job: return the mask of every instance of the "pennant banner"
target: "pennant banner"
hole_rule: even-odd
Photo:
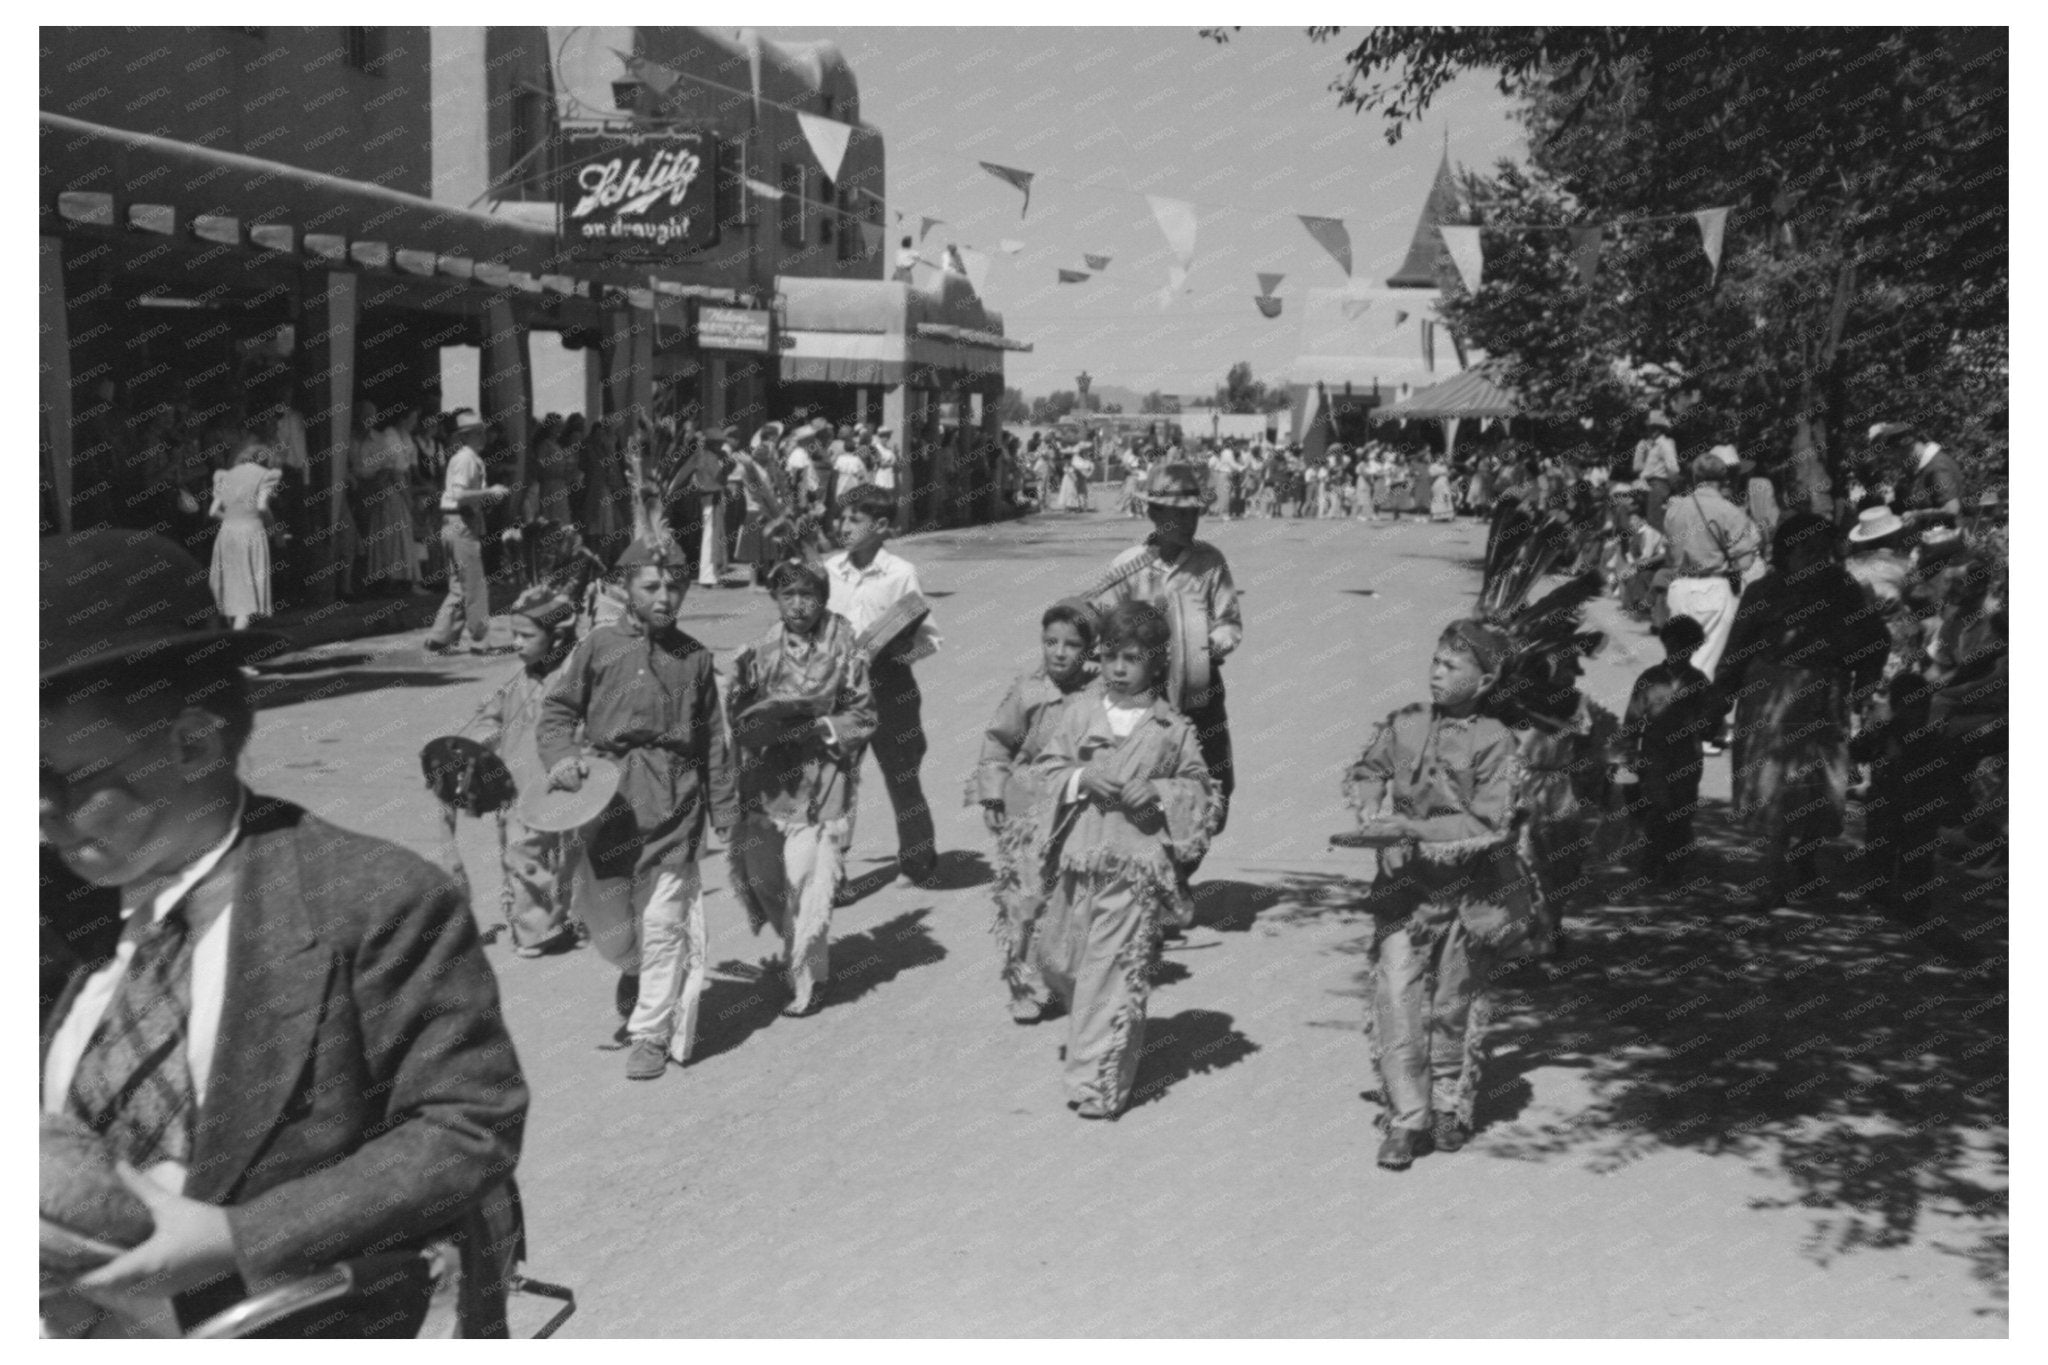
[[[1703,249],[1710,263],[1710,278],[1717,278],[1719,261],[1721,257],[1726,219],[1730,210],[1725,207],[1697,211],[1693,216],[1701,233]]]
[[[1257,276],[1260,286],[1260,295],[1271,296],[1284,278],[1284,273],[1274,273],[1258,272]]]
[[[984,170],[1023,192],[1023,202],[1020,218],[1027,216],[1033,173],[982,161],[978,163]]]
[[[1477,293],[1483,283],[1483,255],[1480,237],[1481,228],[1474,226],[1440,225],[1440,232],[1467,291]]]
[[[1261,314],[1268,319],[1276,318],[1281,315],[1284,300],[1268,295],[1258,295],[1254,300]]]
[[[999,245],[1003,253],[1015,255],[1024,250],[1026,244],[1022,241],[1014,239],[1003,239]]]
[[[1083,253],[1084,262],[1091,271],[1099,272],[1105,270],[1110,263],[1111,257],[1104,255],[1092,255]]]
[[[972,284],[978,296],[984,294],[990,259],[987,254],[976,250],[961,248],[954,253],[960,264],[960,273],[965,274]]]
[[[1571,228],[1569,234],[1580,286],[1590,289],[1597,275],[1603,239],[1603,228],[1598,225]]]
[[[1189,268],[1178,265],[1168,266],[1168,283],[1161,291],[1158,297],[1162,311],[1171,305],[1175,298],[1183,289],[1189,276]]]
[[[798,111],[797,120],[814,154],[825,171],[827,179],[836,182],[847,150],[852,130],[851,125]]]
[[[1058,283],[1066,284],[1086,282],[1090,278],[1089,273],[1061,268],[1058,272]]]
[[[1352,274],[1353,268],[1348,230],[1341,219],[1300,215],[1300,220],[1307,231],[1337,262],[1348,277]]]
[[[1397,310],[1395,316],[1395,325],[1399,326],[1405,323],[1411,315],[1407,310]]]
[[[1187,201],[1148,195],[1147,199],[1162,231],[1183,268],[1190,266],[1194,255],[1197,232],[1197,223],[1193,205]]]
[[[921,224],[918,235],[918,242],[920,246],[932,227],[942,224],[947,220],[926,216],[921,219]]]

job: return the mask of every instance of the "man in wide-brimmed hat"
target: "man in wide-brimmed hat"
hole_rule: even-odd
[[[39,820],[43,839],[80,878],[119,890],[122,920],[71,977],[42,1035],[41,1107],[101,1133],[155,1222],[148,1240],[80,1279],[78,1295],[185,1329],[247,1295],[249,1285],[376,1249],[417,1246],[460,1232],[467,1291],[480,1284],[486,1312],[464,1331],[504,1335],[504,1277],[517,1229],[509,1181],[519,1150],[528,1096],[470,908],[456,882],[411,851],[330,825],[291,803],[250,792],[237,771],[255,721],[241,664],[280,641],[265,631],[232,632],[218,616],[203,569],[174,542],[144,532],[98,531],[45,539],[41,547]],[[425,1304],[402,1289],[325,1307],[302,1331],[354,1336],[404,1333]],[[86,1303],[74,1300],[66,1327],[92,1329]]]
[[[1141,600],[1164,606],[1173,595],[1195,599],[1208,626],[1207,646],[1213,666],[1207,690],[1181,698],[1181,710],[1195,726],[1199,747],[1222,798],[1215,834],[1222,834],[1234,785],[1234,767],[1221,664],[1241,643],[1243,628],[1240,604],[1226,559],[1216,547],[1195,537],[1200,517],[1208,505],[1198,473],[1186,464],[1162,463],[1153,469],[1140,496],[1153,529],[1144,542],[1121,553],[1109,568],[1110,581],[1090,601],[1102,613],[1127,600]],[[1191,876],[1200,862],[1183,869]]]
[[[1900,492],[1895,501],[1909,527],[1935,523],[1953,525],[1961,512],[1962,477],[1959,465],[1938,443],[1925,439],[1909,424],[1893,422],[1874,425],[1870,430],[1871,440],[1891,453],[1893,471],[1900,477]]]
[[[1660,410],[1651,410],[1645,418],[1645,435],[1635,448],[1632,464],[1636,482],[1644,487],[1646,496],[1646,518],[1651,526],[1663,531],[1664,507],[1679,477],[1680,465],[1676,446],[1670,435],[1671,422],[1668,416]]]
[[[483,563],[484,508],[508,496],[505,486],[489,483],[481,455],[489,429],[472,409],[462,408],[452,414],[454,449],[449,457],[440,504],[443,544],[447,553],[449,588],[424,645],[430,653],[452,653],[465,624],[473,652],[485,652],[490,612],[487,583]]]

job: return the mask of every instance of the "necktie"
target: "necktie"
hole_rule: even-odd
[[[127,970],[79,1061],[66,1102],[72,1115],[106,1137],[114,1153],[142,1170],[166,1160],[190,1165],[197,1102],[185,1044],[191,1001],[192,943],[185,908],[173,908],[141,935]]]

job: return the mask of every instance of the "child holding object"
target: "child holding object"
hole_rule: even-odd
[[[790,999],[783,1013],[794,1018],[816,1012],[829,974],[830,916],[855,806],[856,778],[864,747],[876,727],[876,710],[864,658],[846,619],[825,609],[830,587],[822,570],[789,560],[774,567],[768,579],[781,619],[759,640],[739,651],[729,696],[738,756],[741,815],[729,853],[733,885],[755,931],[772,922],[783,939]]]
[[[1011,1018],[1022,1024],[1038,1021],[1049,998],[1029,952],[1030,936],[1044,899],[1026,853],[1040,832],[1035,822],[1043,794],[1042,775],[1034,765],[1070,698],[1080,694],[1094,676],[1091,660],[1096,636],[1096,616],[1084,602],[1068,599],[1048,608],[1042,618],[1042,666],[1013,681],[989,723],[968,799],[979,804],[996,845],[993,897],[997,908],[994,931],[1002,941],[1002,977],[1009,989]]]
[[[1344,778],[1344,796],[1359,818],[1359,830],[1337,842],[1378,848],[1379,868],[1370,903],[1376,923],[1369,977],[1368,1037],[1383,1107],[1378,1165],[1403,1170],[1431,1145],[1446,1152],[1460,1148],[1470,1133],[1489,1003],[1485,982],[1496,958],[1525,952],[1534,921],[1528,872],[1517,850],[1516,801],[1519,769],[1516,735],[1484,708],[1516,648],[1506,632],[1474,620],[1461,620],[1444,630],[1430,668],[1431,705],[1411,704],[1382,722]]]
[[[1063,709],[1036,764],[1045,786],[1041,818],[1045,831],[1031,853],[1042,874],[1046,900],[1031,937],[1030,955],[1049,991],[1070,1010],[1064,1078],[1069,1107],[1088,1119],[1115,1118],[1128,1101],[1143,1046],[1146,1002],[1162,921],[1187,915],[1176,863],[1202,854],[1220,811],[1216,790],[1189,722],[1161,699],[1171,630],[1165,614],[1148,602],[1129,601],[1114,607],[1101,629],[1101,683]]]

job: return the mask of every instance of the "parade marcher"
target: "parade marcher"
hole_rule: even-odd
[[[897,827],[899,873],[914,885],[929,886],[937,872],[936,833],[918,771],[928,747],[922,724],[922,695],[911,665],[936,653],[940,644],[914,566],[885,548],[896,514],[896,497],[878,489],[856,489],[842,508],[841,527],[845,549],[826,558],[824,566],[829,583],[829,608],[851,624],[863,653],[870,655],[869,674],[878,721],[870,744],[885,783]]]
[[[467,1309],[461,1335],[505,1336],[505,1287],[519,1233],[511,1178],[521,1147],[528,1092],[471,913],[454,882],[407,849],[330,825],[295,804],[250,791],[238,771],[256,720],[238,665],[278,641],[262,632],[230,632],[215,612],[203,568],[175,544],[155,535],[108,531],[44,539],[41,553],[39,822],[44,841],[87,883],[119,890],[120,917],[70,974],[41,1034],[40,1109],[98,1132],[154,1226],[147,1239],[83,1276],[61,1304],[44,1300],[45,1323],[61,1333],[96,1333],[107,1304],[157,1336],[189,1329],[280,1277],[308,1274],[343,1258],[455,1240]],[[278,1324],[277,1335],[410,1336],[427,1310],[419,1287],[385,1286]]]
[[[1652,410],[1645,420],[1646,434],[1635,448],[1632,463],[1634,482],[1645,490],[1647,519],[1652,526],[1669,534],[1663,523],[1665,506],[1681,474],[1676,445],[1670,435],[1670,420],[1663,412]]]
[[[488,484],[481,453],[488,429],[471,409],[460,409],[455,413],[454,434],[457,446],[448,463],[440,506],[443,520],[442,539],[448,564],[449,589],[432,625],[424,648],[439,655],[453,651],[465,625],[474,651],[482,653],[489,630],[490,606],[482,556],[484,507],[509,496],[504,485]]]
[[[615,567],[624,578],[627,611],[615,622],[595,628],[572,652],[542,704],[537,746],[552,789],[577,791],[588,774],[586,751],[611,759],[620,769],[618,796],[586,833],[586,856],[578,862],[573,899],[599,953],[622,972],[614,1000],[631,1043],[626,1076],[640,1081],[660,1078],[669,1060],[687,1064],[693,1044],[708,952],[699,862],[707,823],[722,838],[737,817],[737,801],[710,651],[674,624],[694,566],[669,533],[661,503],[662,490],[642,466],[643,434],[630,438],[626,458],[637,534]]]
[[[1457,1151],[1470,1134],[1491,1002],[1487,982],[1495,962],[1525,949],[1533,927],[1532,888],[1516,843],[1517,742],[1510,729],[1484,709],[1515,648],[1505,632],[1467,619],[1445,629],[1430,666],[1431,705],[1413,704],[1386,717],[1344,777],[1344,797],[1358,817],[1359,839],[1378,848],[1379,869],[1369,903],[1375,922],[1367,1027],[1370,1055],[1379,1080],[1380,1167],[1401,1171],[1427,1150]]]
[[[1672,499],[1666,507],[1663,527],[1672,579],[1665,595],[1670,613],[1690,615],[1702,625],[1706,640],[1691,662],[1710,677],[1714,675],[1733,622],[1740,591],[1762,568],[1759,531],[1747,514],[1728,500],[1722,488],[1729,468],[1719,456],[1708,452],[1694,460],[1691,470],[1693,487],[1686,495]]]
[[[521,668],[487,699],[476,720],[484,727],[478,741],[501,758],[520,793],[547,788],[547,769],[541,765],[538,736],[542,704],[576,641],[577,606],[570,596],[545,583],[527,589],[508,609]],[[529,958],[566,949],[577,941],[569,920],[572,878],[581,847],[577,835],[531,829],[506,811],[500,811],[501,867],[504,880],[507,923],[516,955]]]
[[[1111,581],[1088,597],[1098,612],[1106,613],[1123,601],[1148,601],[1164,609],[1174,595],[1190,599],[1191,615],[1207,623],[1204,642],[1175,642],[1180,649],[1206,648],[1210,663],[1209,687],[1180,697],[1179,706],[1193,727],[1204,759],[1216,787],[1219,804],[1213,837],[1225,829],[1236,778],[1221,665],[1242,642],[1243,624],[1239,600],[1229,566],[1220,550],[1195,536],[1205,504],[1191,469],[1163,464],[1152,471],[1143,497],[1154,529],[1144,542],[1119,554],[1107,571]],[[1183,868],[1190,877],[1200,864],[1198,859]]]
[[[1634,682],[1618,746],[1618,757],[1636,779],[1634,795],[1626,804],[1643,842],[1643,869],[1653,886],[1666,890],[1681,881],[1693,851],[1693,818],[1697,809],[1705,743],[1720,731],[1724,707],[1710,680],[1688,661],[1703,639],[1704,631],[1692,617],[1678,616],[1667,622],[1659,633],[1666,659],[1644,670]]]
[[[847,620],[825,609],[830,589],[822,570],[795,560],[779,563],[768,575],[781,621],[737,654],[729,700],[737,752],[740,813],[729,852],[733,884],[755,932],[772,923],[783,940],[780,964],[790,994],[782,1013],[797,1018],[819,1009],[829,974],[830,919],[856,806],[856,779],[865,745],[875,730],[877,718],[866,665]]]
[[[1178,867],[1201,857],[1218,813],[1213,786],[1188,721],[1160,698],[1171,640],[1166,616],[1146,601],[1125,601],[1110,612],[1100,628],[1102,681],[1061,710],[1037,762],[1046,792],[1032,862],[1045,870],[1045,898],[1028,945],[1039,976],[1069,1014],[1063,1073],[1068,1106],[1085,1119],[1114,1119],[1126,1106],[1144,1048],[1145,1008],[1163,925],[1190,916]]]
[[[994,930],[1002,944],[1002,977],[1008,987],[1011,1017],[1021,1023],[1038,1021],[1050,998],[1030,952],[1031,936],[1044,902],[1041,880],[1027,853],[1042,833],[1035,824],[1043,794],[1042,773],[1035,765],[1064,706],[1090,683],[1098,622],[1087,604],[1069,599],[1048,607],[1041,620],[1041,667],[1013,681],[987,727],[968,800],[981,808],[986,825],[996,840],[992,894],[996,908]]]
[[[1743,594],[1714,682],[1733,707],[1733,789],[1735,814],[1764,844],[1765,870],[1760,909],[1817,898],[1825,883],[1816,857],[1825,842],[1842,834],[1847,792],[1850,705],[1856,694],[1878,682],[1891,643],[1876,612],[1867,608],[1861,590],[1835,560],[1833,523],[1812,513],[1787,518],[1772,554],[1772,570]]]

